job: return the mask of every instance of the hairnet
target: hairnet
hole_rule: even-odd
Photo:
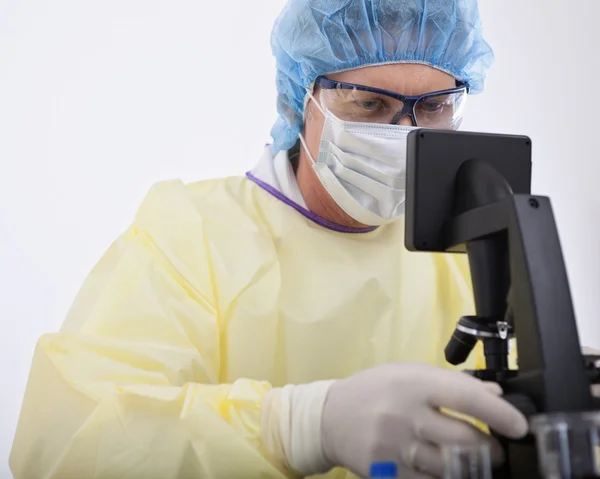
[[[467,83],[472,95],[483,90],[486,72],[493,62],[492,50],[483,38],[480,18],[476,0],[289,0],[274,25],[271,40],[273,52],[276,59],[278,100],[277,105],[279,117],[271,132],[276,150],[288,149],[295,144],[301,129],[306,91],[319,75],[387,63],[421,63],[440,69]]]

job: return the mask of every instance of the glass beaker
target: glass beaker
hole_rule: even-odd
[[[536,436],[540,475],[547,479],[584,479],[600,477],[600,411],[596,412],[574,413],[558,413],[538,415],[533,417],[530,422],[531,432]]]
[[[461,445],[443,446],[442,451],[444,462],[444,474],[443,479],[492,479],[492,471],[490,453],[490,449],[488,444],[474,445]]]

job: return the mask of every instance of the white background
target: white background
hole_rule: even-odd
[[[258,158],[275,117],[274,65],[268,44],[271,25],[283,0],[251,0],[207,1],[105,0],[101,2],[70,0],[0,0],[0,365],[0,478],[10,477],[7,461],[34,345],[40,334],[58,329],[83,279],[108,246],[127,226],[151,183],[177,177],[188,181],[245,172]],[[486,32],[497,58],[484,95],[470,99],[463,129],[530,135],[534,143],[534,191],[552,196],[570,276],[582,342],[600,348],[600,190],[599,139],[600,3],[596,0],[483,0],[481,7]]]

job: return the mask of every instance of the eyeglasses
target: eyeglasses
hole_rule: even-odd
[[[414,126],[442,129],[457,129],[462,119],[465,101],[468,91],[467,84],[459,83],[455,88],[423,94],[416,96],[409,96],[368,86],[335,81],[323,76],[317,78],[316,84],[321,87],[320,100],[321,104],[339,118],[344,121],[386,124],[398,124],[405,116],[409,116]]]

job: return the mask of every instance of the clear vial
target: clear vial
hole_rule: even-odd
[[[443,479],[492,479],[492,469],[489,445],[485,444],[469,446],[456,445],[443,447],[442,451],[444,462],[444,474]]]
[[[600,476],[600,412],[589,412],[585,413],[559,413],[534,416],[530,422],[530,428],[536,439],[539,462],[539,469],[542,476],[547,479],[588,479]]]

